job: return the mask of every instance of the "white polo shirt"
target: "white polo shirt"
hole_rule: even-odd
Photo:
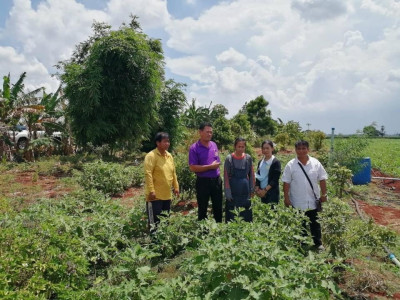
[[[305,175],[298,164],[299,160],[295,158],[287,163],[283,172],[282,179],[283,182],[290,184],[289,197],[293,207],[303,210],[316,209],[316,204],[314,195],[310,185]],[[308,175],[313,185],[316,196],[319,197],[320,193],[319,181],[328,179],[327,173],[321,163],[316,159],[310,156],[306,165],[302,165]]]

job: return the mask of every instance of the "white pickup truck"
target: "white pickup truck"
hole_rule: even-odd
[[[29,139],[30,141],[30,136],[29,132],[26,128],[26,127],[21,125],[17,125],[14,130],[10,130],[9,129],[8,134],[11,139],[16,145],[17,149],[24,150],[27,146]],[[61,132],[52,132],[54,133],[50,136],[53,138],[61,141]],[[41,138],[45,136],[45,131],[38,131],[36,132],[37,138]]]

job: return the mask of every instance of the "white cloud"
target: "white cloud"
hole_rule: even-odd
[[[343,1],[339,0],[294,0],[292,3],[292,7],[300,12],[301,15],[304,19],[312,21],[320,21],[335,18],[346,13],[347,9]]]
[[[345,46],[350,46],[361,45],[364,43],[364,39],[361,32],[359,31],[348,31],[344,33],[345,42]]]
[[[393,128],[400,128],[400,123],[395,113],[398,109],[398,95],[400,91],[400,27],[398,21],[400,14],[400,2],[395,0],[351,0],[346,2],[337,0],[275,0],[271,1],[247,0],[208,1],[208,9],[196,12],[196,17],[172,18],[171,15],[183,15],[167,11],[167,0],[101,0],[105,10],[89,9],[74,0],[43,0],[33,9],[30,0],[14,0],[14,5],[6,22],[6,27],[1,29],[0,42],[13,47],[0,47],[0,70],[10,70],[14,78],[24,71],[28,71],[29,85],[33,87],[46,83],[48,87],[57,88],[57,81],[49,76],[54,64],[69,57],[76,44],[88,38],[93,20],[104,21],[118,27],[123,21],[129,22],[129,13],[137,15],[145,33],[156,33],[156,37],[162,36],[164,48],[167,54],[166,63],[168,76],[177,77],[179,81],[186,81],[188,98],[196,98],[201,105],[221,103],[228,107],[231,116],[235,114],[244,103],[262,94],[269,101],[273,117],[311,123],[319,129],[329,131],[332,124],[340,121],[342,133],[352,132],[374,121],[386,126],[388,132]],[[181,5],[192,4],[200,4],[195,0],[184,0]],[[173,9],[179,6],[168,6]]]
[[[0,70],[5,73],[1,74],[1,76],[7,75],[10,72],[11,82],[14,83],[18,80],[20,75],[24,72],[26,72],[27,76],[24,82],[26,89],[31,91],[40,87],[45,87],[47,92],[54,92],[59,85],[59,81],[51,77],[46,67],[42,63],[38,62],[35,58],[27,57],[23,54],[17,53],[14,48],[10,47],[0,47]]]
[[[246,61],[246,56],[243,54],[235,50],[234,48],[230,47],[229,49],[221,53],[216,56],[218,62],[223,63],[221,64],[227,65],[238,66],[242,64]]]
[[[170,58],[166,58],[166,66],[175,74],[189,77],[193,79],[200,72],[207,67],[206,61],[204,57],[200,56],[185,56],[187,57],[175,58],[177,59]]]
[[[139,22],[144,30],[149,29],[156,27],[162,27],[166,25],[170,18],[167,8],[167,0],[129,0],[131,1],[123,0],[110,0],[107,5],[107,11],[111,18],[111,24],[117,26],[121,25],[121,20],[128,20],[129,15],[131,14],[139,16]]]
[[[400,69],[395,69],[397,70],[391,70],[389,71],[388,80],[390,81],[399,82],[400,84]]]
[[[107,21],[108,17],[104,12],[92,10],[87,10],[82,4],[69,0],[48,0],[45,2],[40,2],[36,10],[31,7],[31,1],[27,0],[14,0],[14,5],[10,13],[10,17],[6,23],[6,33],[9,38],[23,45],[24,53],[34,56],[48,67],[54,65],[59,61],[69,58],[76,44],[86,39],[91,32],[91,25],[94,19],[101,21]]]
[[[374,13],[389,17],[399,17],[400,15],[400,2],[395,0],[381,0],[377,1],[373,0],[363,0],[362,3],[361,8],[366,9]]]

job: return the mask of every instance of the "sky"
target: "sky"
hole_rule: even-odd
[[[26,87],[29,91],[44,85],[46,92],[54,92],[60,84],[55,75],[57,62],[68,59],[77,44],[87,39],[92,33],[91,26],[94,20],[109,23],[115,30],[124,22],[128,23],[130,14],[137,15],[143,31],[150,37],[162,40],[164,50],[166,78],[187,84],[185,91],[189,103],[194,98],[199,106],[222,104],[229,110],[230,118],[247,102],[261,95],[268,101],[273,118],[286,122],[292,120],[299,122],[303,129],[321,130],[329,134],[334,127],[337,134],[352,134],[375,121],[379,130],[383,125],[387,134],[400,134],[400,0],[203,0],[0,0],[0,76],[10,73],[12,82],[16,82],[22,72],[27,72]]]

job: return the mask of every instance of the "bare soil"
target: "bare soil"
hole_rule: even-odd
[[[385,189],[390,190],[396,193],[399,193],[400,195],[400,180],[386,179],[373,179],[373,182]],[[376,169],[372,169],[371,174],[372,177],[384,177],[391,178],[393,177],[384,173],[383,173]]]
[[[387,226],[400,233],[400,181],[398,181],[387,179],[373,179],[368,188],[368,198],[364,195],[354,196],[360,207],[368,216],[372,217],[377,224]],[[370,174],[374,177],[392,177],[390,176],[379,171],[380,170],[373,169]],[[379,205],[375,205],[375,203],[379,203]]]

